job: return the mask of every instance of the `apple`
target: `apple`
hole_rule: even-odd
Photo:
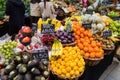
[[[21,44],[16,47],[19,48],[22,50],[24,49],[24,45]]]
[[[26,43],[30,42],[31,38],[30,37],[26,37],[22,39],[22,42]]]
[[[26,26],[22,26],[21,30],[24,30]]]
[[[30,27],[26,27],[21,30],[26,33],[30,33],[31,31]]]
[[[40,47],[38,46],[40,45],[36,44],[35,43],[34,48],[38,49]]]

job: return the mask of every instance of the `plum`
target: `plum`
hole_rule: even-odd
[[[61,40],[64,40],[66,38],[63,36],[61,36]]]
[[[69,39],[71,39],[73,37],[69,35],[68,38]]]
[[[72,38],[71,41],[74,42],[75,40],[75,38]]]
[[[68,35],[68,33],[66,32],[64,32],[64,36],[67,37]]]

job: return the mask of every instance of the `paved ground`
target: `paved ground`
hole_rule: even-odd
[[[115,57],[113,62],[102,75],[99,80],[120,80],[120,61],[118,61]]]

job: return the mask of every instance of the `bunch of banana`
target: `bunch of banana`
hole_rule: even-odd
[[[110,39],[114,42],[116,42],[120,41],[120,39],[116,38],[112,36],[108,38]]]
[[[41,19],[40,17],[37,23],[39,32],[40,30],[41,32],[41,26],[43,23],[42,17]]]
[[[62,42],[60,42],[57,40],[55,40],[52,47],[51,55],[51,59],[56,59],[62,55],[62,51],[63,47],[61,43]]]

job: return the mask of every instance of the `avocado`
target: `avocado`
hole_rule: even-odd
[[[15,64],[10,64],[6,66],[4,70],[4,74],[6,74],[6,75],[10,73],[14,68],[15,70]]]
[[[23,75],[17,74],[19,75],[17,75],[12,79],[15,80],[23,80]]]
[[[49,71],[44,71],[43,74],[44,77],[47,78],[48,78],[50,74]]]
[[[15,64],[18,64],[22,62],[22,58],[19,56],[15,56],[14,60]]]
[[[40,75],[42,73],[38,70],[40,69],[34,68],[32,68],[31,71],[34,75]]]
[[[25,74],[24,80],[32,80],[32,75],[30,73],[26,73],[28,74]]]
[[[22,74],[26,73],[27,69],[27,66],[24,64],[20,65],[20,66],[18,70],[19,73]]]
[[[17,70],[14,70],[9,73],[9,78],[10,80],[14,78],[17,74]]]
[[[26,55],[24,55],[22,59],[23,59],[23,63],[27,64],[30,60],[30,56]]]
[[[9,80],[8,76],[7,75],[3,75],[2,77],[1,75],[1,80]]]
[[[29,61],[28,64],[28,68],[32,69],[30,68],[35,67],[39,65],[39,61],[37,60],[31,60],[33,61]]]

